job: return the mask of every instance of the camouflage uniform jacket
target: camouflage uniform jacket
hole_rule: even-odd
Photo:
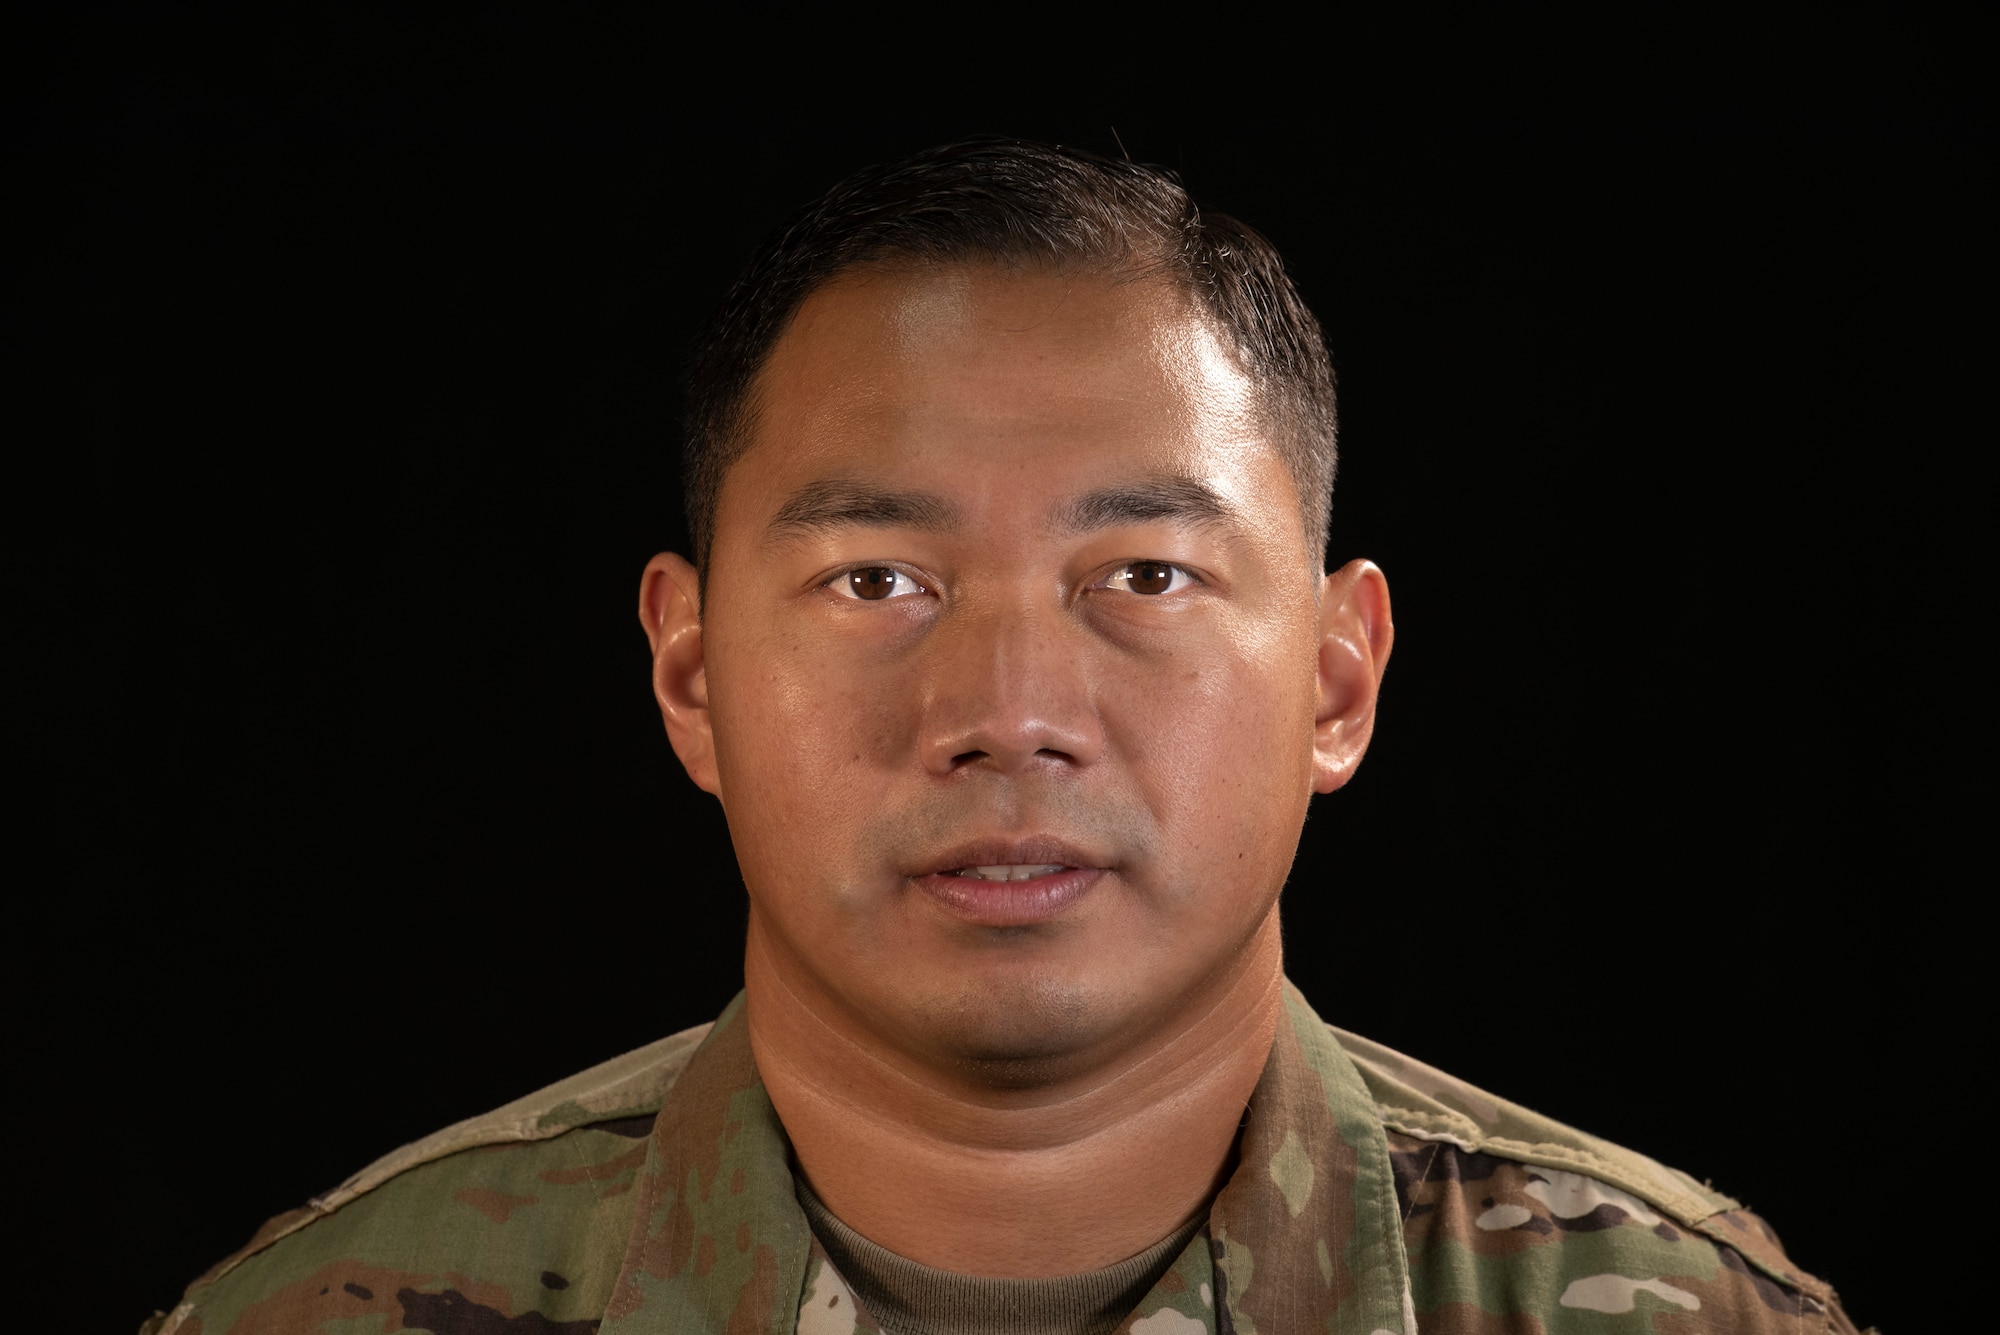
[[[1477,1332],[1852,1332],[1831,1290],[1792,1265],[1763,1221],[1684,1175],[1496,1098],[1391,1051],[1328,1026],[1288,987],[1286,1013],[1242,1130],[1239,1162],[1197,1236],[1119,1328],[1119,1335]],[[409,1330],[448,1335],[850,1335],[878,1329],[817,1245],[794,1194],[787,1139],[753,1065],[740,995],[715,1023],[672,1036],[398,1151],[302,1209],[271,1220],[244,1249],[195,1282],[175,1311],[149,1322],[144,1335],[360,1335]]]

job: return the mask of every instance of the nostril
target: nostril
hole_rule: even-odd
[[[955,769],[978,761],[987,758],[988,753],[982,750],[973,750],[953,756],[951,762],[951,767]]]

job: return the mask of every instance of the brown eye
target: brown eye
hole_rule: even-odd
[[[894,592],[901,577],[895,569],[883,567],[871,567],[851,571],[847,578],[850,588],[856,597],[865,600],[880,600],[888,598]]]
[[[1172,585],[1176,568],[1166,563],[1154,562],[1138,562],[1127,568],[1126,579],[1127,587],[1134,593],[1155,595],[1167,592]]]

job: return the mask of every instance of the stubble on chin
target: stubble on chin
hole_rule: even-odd
[[[1056,1083],[1070,1076],[1118,1025],[1105,998],[1086,981],[1033,975],[976,981],[967,978],[952,991],[926,999],[910,1015],[912,1038],[928,1050],[925,1056],[970,1082],[998,1090],[1020,1090]]]

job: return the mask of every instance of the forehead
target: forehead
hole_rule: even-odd
[[[1121,457],[1158,469],[1199,472],[1202,452],[1268,445],[1252,384],[1189,295],[1165,280],[995,265],[873,266],[844,273],[814,292],[802,305],[757,378],[748,448],[730,473],[794,476],[849,467],[1016,457],[1018,462]]]

